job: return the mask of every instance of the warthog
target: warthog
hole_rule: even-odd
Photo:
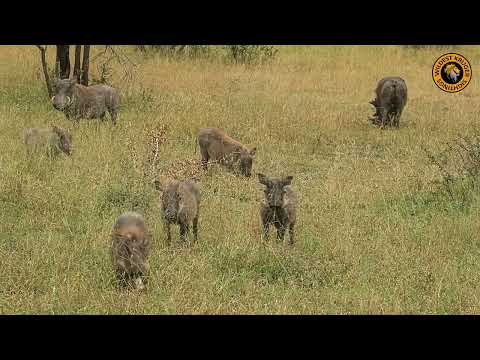
[[[376,112],[370,119],[373,123],[378,124],[383,128],[388,124],[392,123],[395,127],[399,128],[399,121],[403,110],[407,102],[407,87],[405,81],[399,77],[386,77],[379,81],[375,92],[376,98],[370,102],[375,108]]]
[[[149,269],[147,259],[150,250],[151,236],[145,224],[143,216],[135,212],[126,212],[119,216],[115,222],[111,236],[112,243],[111,246],[111,255],[118,282],[122,286],[131,286],[137,289],[141,290],[145,288],[146,280],[146,276]]]
[[[268,177],[258,172],[258,178],[260,183],[266,186],[264,200],[261,204],[260,209],[260,213],[263,226],[263,233],[264,239],[268,239],[269,226],[272,224],[277,228],[277,239],[283,241],[286,229],[289,229],[290,244],[294,244],[294,229],[296,221],[296,217],[297,197],[290,185],[294,177],[290,176],[277,178]]]
[[[55,79],[53,83],[54,95],[51,100],[55,110],[63,111],[67,118],[71,118],[77,120],[81,118],[92,119],[96,118],[103,120],[107,111],[109,112],[113,123],[116,124],[117,115],[119,107],[119,96],[117,90],[107,85],[99,85],[85,86],[77,83],[75,79],[63,79],[61,80]]]
[[[197,142],[200,148],[202,159],[202,165],[205,170],[207,169],[207,164],[210,159],[217,161],[231,170],[238,164],[238,169],[243,176],[250,177],[251,175],[252,164],[256,151],[255,147],[250,150],[248,148],[238,141],[233,139],[222,130],[215,128],[203,128],[198,131],[197,138]]]
[[[198,225],[200,202],[200,191],[198,185],[192,180],[181,181],[175,180],[164,186],[157,180],[155,182],[156,189],[162,192],[161,199],[161,206],[163,219],[168,243],[171,244],[170,224],[178,224],[180,227],[180,239],[185,242],[191,225],[193,229],[194,241],[198,241]]]
[[[30,128],[25,130],[24,135],[24,142],[27,147],[27,152],[32,152],[40,150],[45,150],[48,156],[56,156],[62,152],[68,155],[71,155],[72,149],[72,135],[64,129],[56,126],[51,127],[53,128]]]

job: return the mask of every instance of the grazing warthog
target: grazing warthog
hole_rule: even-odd
[[[369,103],[375,107],[376,113],[369,119],[375,124],[380,125],[383,129],[387,123],[389,125],[392,123],[395,127],[399,128],[399,121],[403,110],[407,102],[407,87],[405,81],[399,77],[386,77],[379,81],[375,92],[376,98]]]
[[[85,86],[77,83],[75,79],[63,79],[61,80],[55,79],[53,83],[54,95],[51,100],[55,110],[63,111],[67,118],[71,118],[77,120],[81,118],[92,119],[97,118],[103,121],[107,110],[110,114],[113,124],[116,124],[117,113],[119,108],[119,96],[117,90],[107,85],[99,85]]]
[[[202,165],[205,170],[207,169],[207,164],[210,159],[217,161],[231,170],[234,170],[234,165],[238,164],[238,169],[243,176],[250,177],[251,175],[252,164],[256,151],[255,147],[250,150],[248,148],[238,141],[233,139],[222,130],[215,128],[203,128],[198,131],[197,140],[202,156]]]
[[[283,241],[286,229],[289,229],[290,244],[294,244],[294,228],[296,221],[296,217],[297,197],[290,185],[293,178],[292,176],[277,178],[268,177],[258,172],[258,178],[260,183],[266,186],[265,193],[265,198],[260,207],[260,213],[263,226],[263,233],[264,239],[268,238],[269,227],[272,223],[277,229],[277,239]]]
[[[135,212],[126,212],[119,216],[115,222],[111,236],[112,243],[111,250],[112,259],[118,281],[121,286],[130,286],[140,290],[145,288],[147,274],[149,267],[147,260],[150,249],[151,236],[145,224],[143,216]]]
[[[25,130],[24,135],[24,142],[27,147],[27,151],[31,153],[32,152],[40,150],[46,151],[48,156],[56,156],[62,152],[68,155],[71,155],[72,149],[72,135],[64,129],[56,126],[51,127],[53,128],[30,128]]]
[[[155,184],[156,189],[162,192],[161,199],[161,206],[163,219],[168,243],[171,244],[170,224],[178,224],[180,228],[180,239],[185,242],[191,225],[193,229],[194,241],[198,241],[198,225],[200,201],[200,191],[198,185],[192,180],[181,181],[175,180],[164,186],[156,179]]]

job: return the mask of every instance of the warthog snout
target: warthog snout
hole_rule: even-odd
[[[55,109],[60,110],[62,110],[69,106],[71,103],[71,99],[69,96],[57,95],[56,95],[51,98],[51,100],[53,105]]]
[[[271,184],[265,191],[266,198],[269,206],[274,207],[281,207],[283,204],[283,200],[285,192],[284,187],[283,189],[283,184]]]

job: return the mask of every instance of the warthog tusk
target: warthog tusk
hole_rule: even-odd
[[[55,96],[52,96],[51,101],[52,103],[54,100]]]
[[[71,102],[71,98],[67,96],[68,97],[66,97],[68,101],[68,106]]]

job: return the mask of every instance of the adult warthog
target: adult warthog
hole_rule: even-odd
[[[399,121],[404,108],[407,102],[407,87],[405,81],[399,77],[385,77],[379,81],[375,92],[376,98],[370,102],[375,108],[376,112],[370,119],[374,124],[379,125],[384,128],[386,124],[390,125],[391,124],[398,128],[399,126]]]
[[[51,100],[55,109],[64,112],[67,118],[71,118],[77,120],[81,118],[92,119],[100,119],[103,121],[107,110],[110,114],[114,126],[116,122],[120,99],[117,90],[110,86],[106,85],[99,85],[85,86],[77,83],[75,79],[55,79],[53,82],[54,95]]]
[[[246,177],[250,177],[254,157],[256,153],[256,147],[249,149],[240,142],[231,137],[221,129],[213,128],[200,128],[197,134],[197,141],[202,157],[202,165],[205,170],[207,169],[207,164],[210,159],[216,161],[231,170],[238,172]]]
[[[165,229],[168,243],[171,244],[170,224],[178,224],[180,228],[180,236],[183,242],[185,242],[191,225],[195,242],[198,238],[198,225],[200,202],[200,190],[198,184],[191,180],[181,181],[175,180],[169,183],[163,184],[157,179],[154,183],[157,190],[162,192],[160,202]]]

